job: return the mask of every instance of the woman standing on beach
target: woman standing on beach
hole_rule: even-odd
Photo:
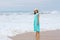
[[[34,12],[34,30],[36,33],[36,40],[40,40],[40,29],[39,20],[39,16],[38,9],[35,9]]]

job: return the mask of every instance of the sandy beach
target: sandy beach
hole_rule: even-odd
[[[40,33],[40,40],[60,40],[60,30],[53,30],[49,31],[44,31]],[[27,33],[19,34],[13,37],[11,37],[11,39],[16,40],[35,40],[35,33],[33,32],[29,32]]]

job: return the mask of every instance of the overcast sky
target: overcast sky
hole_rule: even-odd
[[[33,11],[34,8],[37,8],[41,11],[47,11],[56,10],[60,10],[60,0],[0,0],[0,11]]]

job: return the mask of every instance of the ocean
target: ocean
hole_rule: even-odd
[[[0,40],[13,40],[8,37],[9,35],[11,37],[16,35],[19,34],[27,32],[34,32],[34,28],[33,24],[34,20],[34,16],[32,12],[25,12],[27,13],[21,12],[0,12]],[[55,30],[60,29],[60,16],[59,12],[51,12],[49,13],[41,13],[40,16],[40,31],[44,31]]]

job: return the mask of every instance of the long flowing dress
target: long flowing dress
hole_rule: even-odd
[[[36,32],[40,32],[40,28],[39,19],[38,20],[39,16],[39,13],[36,13],[34,16],[34,31]]]

